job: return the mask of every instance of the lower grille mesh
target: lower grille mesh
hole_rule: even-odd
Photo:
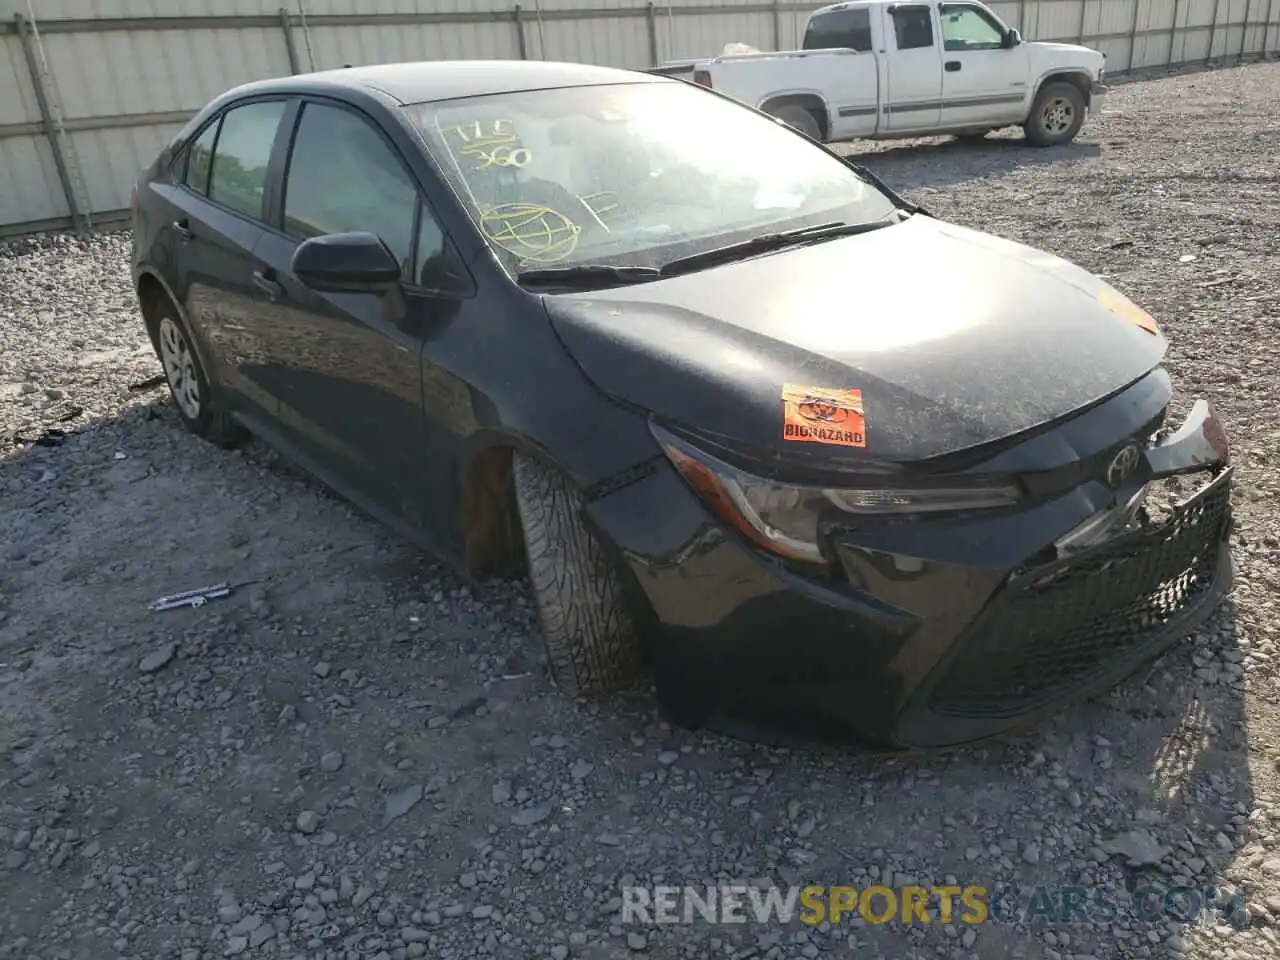
[[[1193,608],[1213,584],[1219,549],[1230,514],[1230,482],[1226,476],[1219,478],[1162,527],[1118,538],[1075,558],[1063,560],[1027,574],[1007,586],[959,642],[958,653],[931,694],[930,707],[935,713],[973,719],[1006,719],[1025,713],[1083,684],[1097,674],[1139,650],[1162,629]]]

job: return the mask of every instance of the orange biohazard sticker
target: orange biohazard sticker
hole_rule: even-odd
[[[782,389],[783,412],[783,439],[787,441],[809,442],[862,448],[866,446],[865,419],[861,391],[857,389],[837,389],[786,384]]]

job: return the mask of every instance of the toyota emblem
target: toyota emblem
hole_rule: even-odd
[[[1114,489],[1119,488],[1130,476],[1137,467],[1139,463],[1141,455],[1139,447],[1131,443],[1122,448],[1115,456],[1108,467],[1106,477],[1108,485]]]

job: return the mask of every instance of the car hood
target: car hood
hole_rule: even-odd
[[[1009,241],[919,215],[890,227],[635,286],[544,298],[558,336],[600,391],[749,454],[772,460],[780,456],[833,466],[870,461],[901,462],[936,457],[1005,439],[1077,411],[1120,390],[1159,365],[1167,343],[1143,312],[1101,280],[1065,260]],[[865,445],[784,440],[784,385],[823,394],[839,390],[861,390]]]
[[[1101,52],[1082,45],[1049,41],[1030,41],[1025,44],[1032,59],[1037,65],[1056,68],[1078,66],[1101,68],[1105,62],[1105,57]]]

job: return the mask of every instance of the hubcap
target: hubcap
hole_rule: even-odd
[[[174,399],[185,416],[192,420],[198,419],[201,411],[201,398],[193,354],[181,330],[172,319],[165,317],[160,321],[159,330],[160,356],[166,377]]]
[[[1045,106],[1043,114],[1043,125],[1047,132],[1054,133],[1061,133],[1070,128],[1074,118],[1074,108],[1071,102],[1065,98],[1058,97],[1052,100]]]

